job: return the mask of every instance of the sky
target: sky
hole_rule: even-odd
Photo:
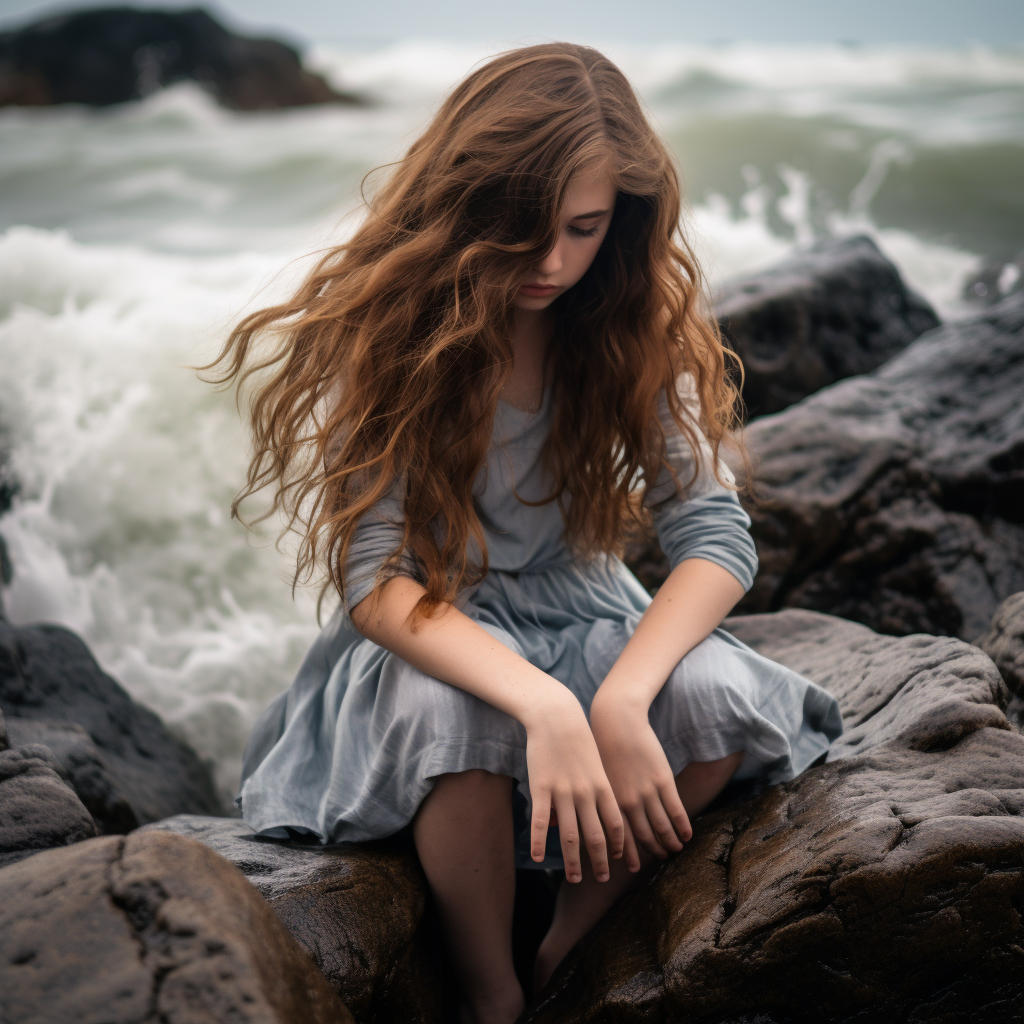
[[[492,0],[393,0],[355,4],[324,0],[221,0],[203,5],[221,15],[235,30],[283,32],[299,42],[361,40],[374,41],[413,37],[510,42],[528,42],[546,38],[567,38],[580,41],[693,42],[744,41],[778,43],[848,42],[957,46],[972,42],[996,47],[1024,45],[1024,0],[821,0],[523,0],[496,2]],[[34,0],[0,0],[0,21],[17,23],[70,7],[115,5],[79,0],[57,3]],[[197,6],[203,0],[143,0],[135,6],[165,7]]]

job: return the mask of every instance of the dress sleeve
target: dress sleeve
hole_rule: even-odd
[[[404,482],[400,481],[364,515],[358,524],[346,559],[343,583],[345,608],[351,609],[369,595],[377,585],[379,572],[390,556],[402,546],[404,535]],[[397,574],[418,578],[414,559],[404,551],[397,567]]]
[[[651,512],[661,547],[673,568],[688,558],[702,558],[719,565],[734,575],[746,591],[752,586],[758,563],[755,546],[749,532],[750,520],[740,504],[736,493],[720,482],[712,469],[713,451],[699,427],[699,404],[690,375],[679,377],[680,394],[683,399],[684,413],[692,418],[700,443],[700,456],[696,476],[692,448],[671,414],[666,395],[661,396],[658,413],[666,440],[666,460],[675,472],[676,480],[664,465],[653,486],[649,487],[645,501]],[[719,476],[728,483],[735,482],[731,471],[719,460]],[[677,485],[684,487],[693,479],[686,495],[681,494]]]

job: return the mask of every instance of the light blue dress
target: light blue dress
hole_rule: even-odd
[[[530,861],[526,733],[521,724],[480,699],[425,674],[360,635],[339,608],[309,651],[291,687],[272,702],[257,722],[245,753],[240,802],[245,819],[261,834],[313,833],[324,842],[372,840],[406,827],[438,776],[477,768],[516,778],[516,861],[520,867],[553,867],[562,864],[554,829],[543,865]],[[555,503],[531,507],[517,499],[540,500],[552,492],[541,454],[550,423],[550,391],[536,414],[499,402],[489,454],[474,492],[488,547],[490,570],[482,582],[459,597],[459,607],[499,640],[568,687],[588,713],[592,697],[632,633],[651,598],[619,559],[608,555],[586,563],[574,558],[564,540],[562,518]],[[742,750],[747,753],[736,778],[774,783],[791,779],[819,757],[843,730],[836,700],[812,682],[750,650],[720,628],[681,659],[651,707],[649,716],[675,774],[692,761],[711,761]],[[684,499],[666,468],[646,495],[662,548],[673,566],[695,556],[723,566],[749,590],[758,564],[747,518],[734,493],[716,481],[706,447],[696,480]],[[395,497],[380,501],[359,526],[347,568],[345,603],[352,608],[373,589],[378,569],[402,541],[402,503]],[[684,484],[694,474],[691,449],[670,415],[663,395],[659,416],[666,433],[668,460]]]

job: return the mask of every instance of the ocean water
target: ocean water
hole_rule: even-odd
[[[220,110],[196,86],[180,86],[115,109],[0,110],[0,440],[21,489],[0,524],[15,570],[2,602],[13,622],[61,622],[82,634],[106,669],[210,759],[225,798],[234,793],[245,738],[256,715],[288,682],[316,631],[315,590],[290,588],[290,544],[275,548],[273,527],[249,534],[227,513],[245,472],[248,444],[231,396],[202,383],[191,368],[210,359],[241,312],[272,301],[297,281],[312,251],[346,235],[358,217],[360,183],[368,171],[400,155],[448,87],[494,48],[416,41],[360,48],[320,47],[309,62],[343,85],[372,95],[375,106],[242,114]],[[607,48],[636,84],[679,159],[691,205],[685,223],[712,281],[766,265],[822,235],[868,232],[946,318],[963,312],[963,284],[985,262],[1008,262],[1024,249],[1024,51],[666,45]]]

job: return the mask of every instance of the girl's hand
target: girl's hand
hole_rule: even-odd
[[[558,824],[567,881],[582,881],[581,837],[586,846],[594,874],[599,882],[609,879],[609,855],[616,860],[622,856],[624,845],[623,820],[592,733],[580,704],[568,690],[559,685],[524,723],[527,730],[527,758],[530,788],[533,807],[531,823],[531,857],[538,862],[544,859],[548,827],[554,815]]]
[[[665,753],[642,708],[611,699],[601,699],[600,693],[595,697],[591,710],[591,728],[616,799],[627,820],[632,837],[657,858],[663,859],[671,852],[678,852],[693,834],[689,819],[678,793],[673,775]],[[631,871],[638,871],[642,865],[634,842],[628,838],[625,844],[626,862]]]

